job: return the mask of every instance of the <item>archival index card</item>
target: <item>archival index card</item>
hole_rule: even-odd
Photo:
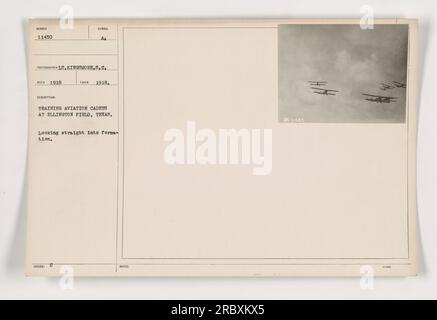
[[[415,175],[417,22],[413,20],[378,20],[372,28],[365,28],[355,20],[74,20],[74,26],[60,25],[58,20],[35,19],[29,22],[29,119],[27,275],[57,276],[69,269],[77,276],[406,276],[416,275],[416,198]]]

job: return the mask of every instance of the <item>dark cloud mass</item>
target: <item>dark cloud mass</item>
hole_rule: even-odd
[[[394,80],[405,84],[407,80],[408,25],[376,25],[373,30],[362,30],[359,25],[279,25],[279,121],[300,118],[307,122],[405,122],[406,89],[399,88],[383,91],[380,87],[382,83],[391,84]],[[315,94],[308,83],[309,80],[328,81],[327,88],[341,91],[335,97]],[[385,96],[399,97],[395,103],[377,103],[365,100],[363,93]]]

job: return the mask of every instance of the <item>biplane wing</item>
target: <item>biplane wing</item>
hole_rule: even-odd
[[[323,86],[327,84],[327,82],[325,81],[309,81],[307,82],[311,85],[319,86]]]
[[[378,95],[366,94],[362,94],[362,95],[370,97],[378,98],[389,99],[397,99],[397,97],[391,97]]]
[[[338,90],[319,88],[311,87],[311,89],[318,90],[325,92],[339,92]]]

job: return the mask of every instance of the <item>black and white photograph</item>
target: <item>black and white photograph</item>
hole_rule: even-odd
[[[408,55],[408,25],[396,24],[375,24],[372,29],[357,25],[332,25],[315,24],[311,25],[280,25],[278,33],[278,47],[279,105],[278,110],[279,122],[348,123],[404,123],[406,115],[407,69]]]

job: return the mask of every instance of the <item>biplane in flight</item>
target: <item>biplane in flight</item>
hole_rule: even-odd
[[[384,91],[394,89],[395,87],[395,86],[384,83],[381,83],[380,88],[380,89]]]
[[[328,83],[325,81],[308,81],[310,85],[317,86],[324,86]]]
[[[337,92],[339,92],[338,90],[326,89],[319,88],[315,87],[311,87],[311,89],[315,90],[314,93],[322,95],[330,95],[335,96]]]
[[[397,97],[392,97],[376,95],[367,94],[363,94],[361,95],[366,96],[365,100],[378,103],[389,103],[396,102]]]
[[[398,88],[406,88],[406,84],[401,83],[396,81],[392,81],[393,84]]]

